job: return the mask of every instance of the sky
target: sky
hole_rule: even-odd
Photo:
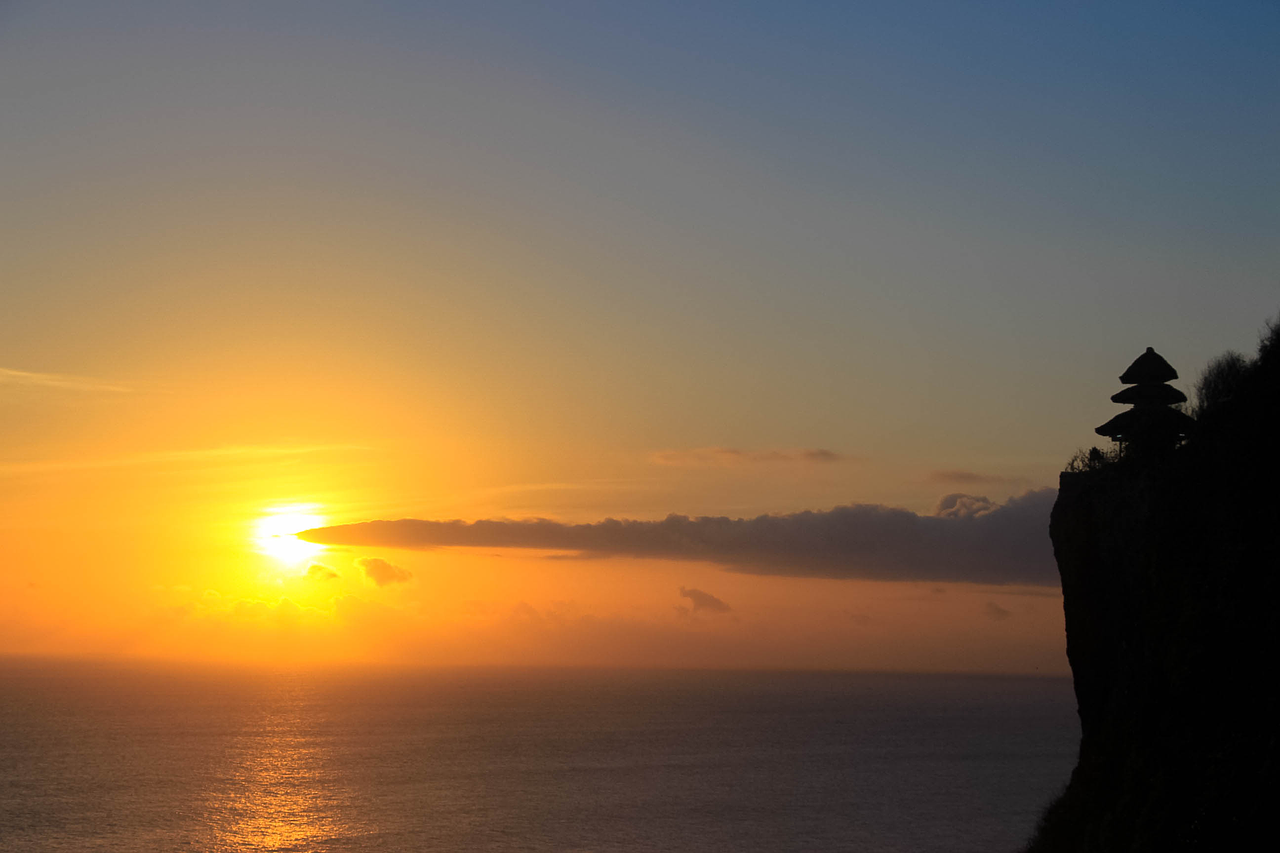
[[[1046,528],[1059,470],[1113,413],[1118,374],[1149,345],[1180,370],[1182,389],[1222,350],[1250,351],[1279,306],[1280,7],[1272,3],[754,2],[77,2],[0,4],[0,653],[312,664],[754,667],[1065,674],[1061,604]]]

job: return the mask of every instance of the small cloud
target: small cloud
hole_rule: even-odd
[[[296,624],[303,617],[314,618],[323,614],[315,607],[302,607],[286,596],[277,600],[247,599],[239,599],[231,603],[227,611],[231,616],[245,621],[264,622],[286,625]]]
[[[684,450],[664,450],[654,452],[649,458],[656,464],[675,467],[737,467],[760,464],[826,464],[848,461],[851,457],[826,449],[818,448],[783,450],[772,449],[758,450],[746,450],[723,447],[709,447]]]
[[[359,558],[355,562],[364,572],[367,578],[380,587],[397,583],[405,583],[412,579],[413,575],[410,571],[378,558]]]
[[[799,457],[805,461],[819,463],[832,463],[846,461],[849,457],[826,449],[818,448],[813,449],[805,449],[798,452]]]
[[[692,602],[692,609],[694,613],[705,611],[715,613],[727,613],[732,611],[731,607],[722,600],[715,596],[698,589],[681,586],[678,593]]]
[[[296,622],[303,612],[303,609],[289,598],[285,597],[280,600],[275,607],[275,614],[276,619],[283,622],[291,623]]]
[[[1013,478],[970,471],[954,469],[950,470],[934,470],[928,476],[928,480],[938,482],[962,486],[967,485],[996,484],[1017,482],[1020,478]]]
[[[323,564],[316,563],[309,566],[307,572],[307,577],[313,580],[329,580],[336,579],[340,577],[339,573],[330,567]]]
[[[946,586],[936,585],[925,591],[921,587],[910,593],[898,597],[902,600],[926,602],[937,602],[947,595],[948,591]]]
[[[351,625],[360,625],[370,629],[384,630],[404,620],[404,612],[396,608],[348,594],[333,598],[333,613],[341,622]]]
[[[273,609],[271,603],[258,599],[238,599],[231,606],[230,611],[235,617],[249,621],[259,620],[267,617],[271,614]]]
[[[521,601],[516,605],[511,608],[508,617],[511,621],[519,623],[538,624],[543,623],[543,616],[537,609],[525,601]]]
[[[989,514],[999,507],[985,496],[977,496],[960,493],[948,494],[940,499],[935,509],[934,516],[942,518],[972,518],[979,517]]]
[[[994,602],[990,601],[985,604],[984,612],[987,617],[994,621],[1003,621],[1013,617],[1012,611],[1007,610]]]

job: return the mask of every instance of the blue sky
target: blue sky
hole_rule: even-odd
[[[959,402],[980,398],[1003,420],[1043,434],[1047,459],[1069,443],[1052,426],[1103,391],[1135,351],[1154,344],[1188,375],[1224,347],[1246,348],[1276,306],[1278,11],[1273,4],[779,3],[123,3],[10,4],[3,21],[4,173],[9,199],[5,264],[11,307],[1,354],[17,369],[133,374],[174,341],[148,321],[142,306],[162,303],[178,337],[223,339],[205,320],[217,299],[164,286],[163,253],[248,256],[268,245],[321,258],[339,241],[400,268],[424,267],[424,241],[465,248],[471,276],[464,296],[434,291],[435,336],[492,379],[511,359],[504,340],[542,351],[529,370],[570,370],[594,394],[618,375],[667,385],[675,406],[709,417],[752,394],[819,424],[807,444],[833,443],[857,412],[830,395],[877,401],[884,417],[914,407],[910,421],[955,419],[962,431],[993,428]],[[370,274],[359,300],[349,286],[221,285],[221,301],[264,318],[291,311],[300,336],[336,332],[307,296],[336,301],[356,336],[381,330],[387,359],[429,358],[380,308],[430,291],[406,276]],[[768,422],[755,432],[720,423],[683,443],[775,445],[794,424]],[[632,421],[661,402],[635,389],[630,402],[605,400]],[[678,445],[683,426],[675,422],[645,440]],[[582,373],[580,353],[591,352],[604,375]]]

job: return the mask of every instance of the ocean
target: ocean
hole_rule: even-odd
[[[1068,679],[777,672],[474,670],[410,672],[304,671],[273,672],[12,661],[0,664],[0,850],[7,851],[480,851],[862,851],[866,853],[985,853],[1017,850],[1028,838],[1043,807],[1067,782],[1079,740],[1071,683]]]

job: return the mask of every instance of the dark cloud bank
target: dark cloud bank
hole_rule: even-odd
[[[908,510],[869,504],[842,506],[831,510],[739,519],[671,515],[660,521],[607,520],[589,524],[566,524],[548,520],[433,521],[410,519],[365,522],[308,530],[298,536],[308,541],[332,545],[424,549],[449,546],[523,548],[570,551],[593,557],[622,556],[714,562],[736,572],[782,576],[1002,584],[1055,585],[1059,584],[1048,534],[1048,518],[1057,490],[1043,488],[997,505],[983,497],[957,494],[942,498],[935,515],[919,515]]]

